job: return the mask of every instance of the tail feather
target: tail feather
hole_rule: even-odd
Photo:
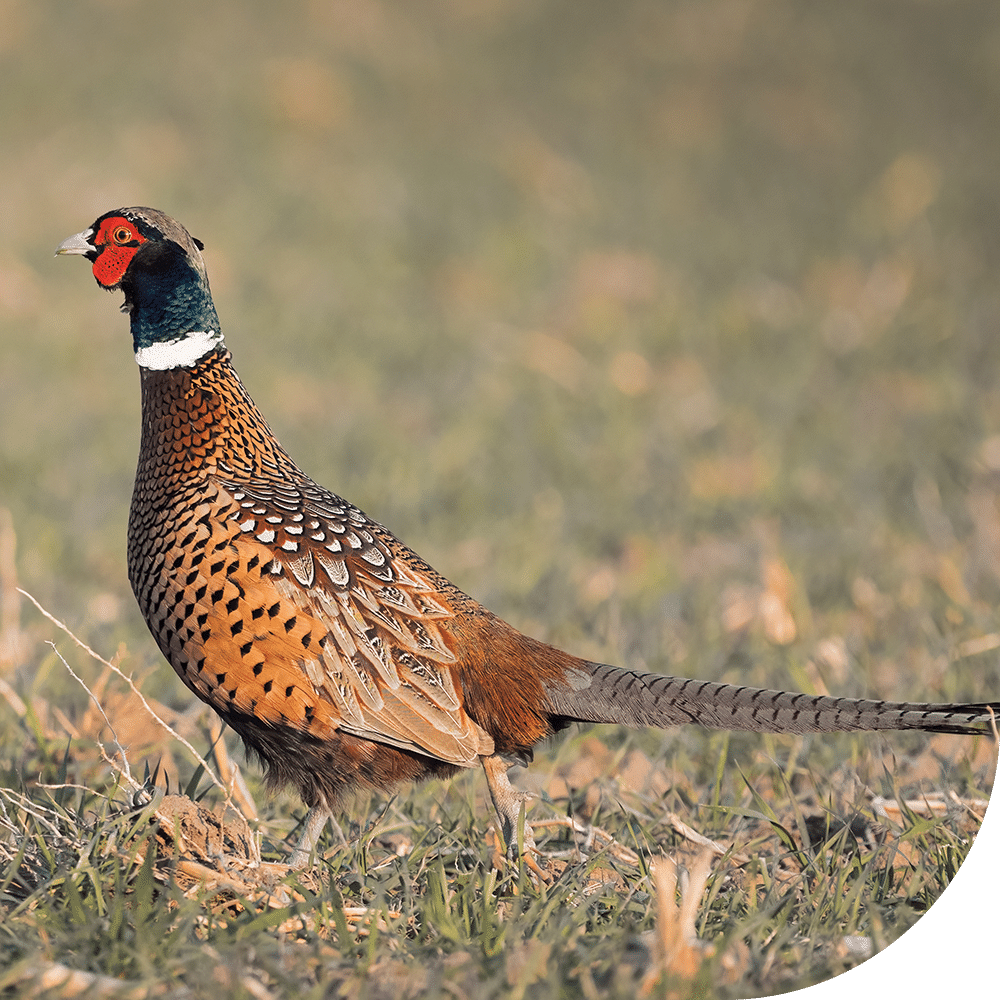
[[[565,686],[550,685],[545,690],[553,721],[580,721],[666,728],[691,723],[718,729],[801,734],[827,732],[913,729],[932,732],[969,734],[990,732],[991,712],[1000,716],[1000,702],[977,704],[927,704],[830,697],[778,691],[632,671],[603,664],[586,663],[571,672]]]

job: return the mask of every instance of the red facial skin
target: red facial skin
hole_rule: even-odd
[[[105,288],[114,288],[120,283],[139,246],[147,240],[138,231],[134,223],[120,216],[104,219],[92,240],[99,253],[93,264],[93,273],[98,282]]]

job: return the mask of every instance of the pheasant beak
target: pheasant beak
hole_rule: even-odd
[[[93,229],[88,229],[69,238],[62,242],[56,249],[56,255],[70,254],[79,255],[86,255],[95,253],[95,247],[87,239],[93,236]]]

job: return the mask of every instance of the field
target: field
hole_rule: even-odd
[[[574,729],[545,746],[515,783],[537,795],[528,810],[549,882],[516,865],[496,869],[485,783],[479,772],[349,802],[316,870],[296,877],[280,868],[305,811],[291,793],[265,794],[258,768],[162,662],[128,590],[123,543],[139,428],[138,385],[120,296],[101,295],[81,259],[52,259],[56,244],[116,205],[154,204],[202,238],[222,325],[244,381],[288,450],[311,475],[384,523],[459,586],[523,631],[602,663],[753,685],[901,700],[974,701],[1000,697],[1000,389],[1000,197],[1000,9],[992,2],[669,0],[456,0],[217,5],[2,0],[0,10],[0,789],[0,989],[17,996],[198,997],[744,997],[780,993],[830,978],[898,939],[946,888],[972,845],[994,782],[996,746],[990,739],[896,734],[802,739],[684,730]]]

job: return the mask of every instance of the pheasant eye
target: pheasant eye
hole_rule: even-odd
[[[115,242],[121,244],[125,244],[131,241],[133,237],[131,231],[125,227],[117,227],[112,234]]]

